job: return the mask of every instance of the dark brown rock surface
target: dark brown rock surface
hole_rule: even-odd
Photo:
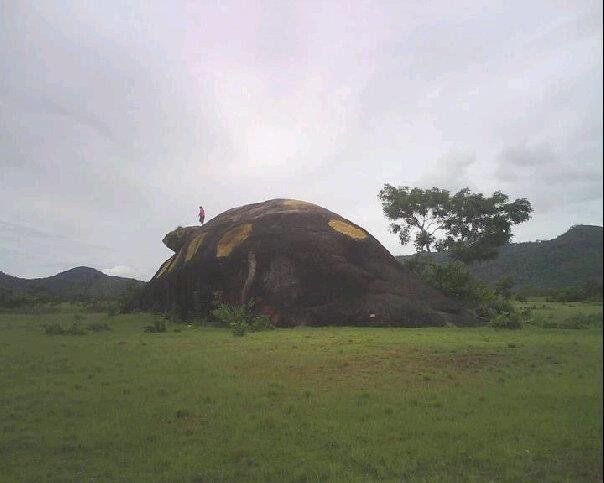
[[[459,325],[477,325],[476,319],[456,303],[423,283],[410,273],[373,237],[361,228],[338,215],[316,205],[296,200],[277,199],[227,210],[202,226],[179,228],[166,235],[163,242],[176,253],[166,261],[147,285],[139,300],[140,308],[166,311],[175,308],[186,316],[194,313],[207,314],[217,293],[227,303],[240,304],[254,298],[256,311],[270,315],[276,326],[321,325],[411,326],[440,326],[450,322]]]

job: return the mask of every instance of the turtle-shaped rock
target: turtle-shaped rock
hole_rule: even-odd
[[[228,303],[238,305],[253,299],[255,311],[269,315],[276,326],[323,325],[390,326],[439,326],[449,323],[460,325],[475,325],[478,321],[458,304],[423,283],[407,270],[372,236],[359,226],[328,210],[307,202],[288,199],[275,199],[228,210],[202,226],[180,227],[165,236],[163,242],[176,253],[163,264],[144,290],[138,302],[140,308],[167,311],[175,308],[185,316],[195,314],[206,315],[217,297]]]

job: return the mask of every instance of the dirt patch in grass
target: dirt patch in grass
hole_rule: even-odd
[[[426,365],[436,369],[444,369],[449,368],[461,371],[474,371],[484,369],[490,369],[500,367],[505,364],[509,363],[510,356],[508,354],[493,352],[466,352],[462,353],[442,354],[433,354],[425,361]]]
[[[342,384],[348,386],[366,386],[376,379],[381,380],[386,373],[391,379],[409,382],[441,381],[446,382],[452,379],[446,375],[453,373],[466,377],[499,368],[510,363],[510,355],[496,352],[456,352],[443,354],[424,350],[404,348],[373,353],[335,354],[318,354],[313,358],[305,358],[303,363],[274,353],[268,358],[259,359],[256,353],[254,365],[241,360],[232,366],[233,372],[251,378],[271,380],[277,377],[292,384],[309,383],[315,385],[327,385]]]

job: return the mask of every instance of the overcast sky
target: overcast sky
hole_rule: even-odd
[[[88,265],[111,273],[148,279],[171,253],[160,241],[165,233],[180,224],[196,224],[197,205],[204,204],[209,218],[231,207],[278,197],[302,199],[319,204],[365,227],[395,254],[412,252],[389,233],[376,194],[384,183],[456,189],[466,186],[489,193],[496,189],[532,200],[535,210],[532,220],[516,229],[515,241],[554,238],[575,223],[602,224],[602,1],[344,1],[202,1],[52,1],[0,0],[0,270],[24,277],[47,276],[78,265]]]

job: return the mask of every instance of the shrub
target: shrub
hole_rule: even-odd
[[[512,277],[508,275],[505,275],[498,280],[495,284],[495,293],[501,297],[505,299],[510,299],[512,296],[512,289],[514,285],[514,281]]]
[[[88,325],[88,329],[96,333],[106,331],[110,331],[112,330],[108,323],[99,321],[97,322],[93,322],[89,324]]]
[[[81,323],[79,320],[75,320],[72,324],[65,332],[66,335],[72,335],[74,336],[85,335],[87,331],[84,327],[82,327]]]
[[[78,312],[73,315],[73,321],[79,323],[80,323],[85,319],[85,315],[81,312]]]
[[[189,410],[185,409],[180,409],[176,411],[176,417],[179,418],[187,418],[191,416],[191,412]]]
[[[240,306],[236,306],[220,302],[211,312],[211,314],[221,326],[230,328],[234,336],[243,336],[250,326],[249,319],[249,311],[248,307],[244,305]]]
[[[471,273],[468,266],[458,261],[438,263],[431,261],[424,262],[411,265],[412,269],[424,282],[442,292],[449,297],[458,301],[467,307],[475,309],[492,303],[498,299],[503,299],[503,297],[499,297],[496,291],[485,283],[475,278]]]
[[[109,317],[113,317],[117,316],[120,312],[120,308],[118,304],[116,303],[112,303],[107,309],[107,314]]]
[[[477,316],[491,326],[511,328],[520,328],[525,314],[517,310],[510,300],[511,290],[511,279],[503,278],[496,289],[475,278],[465,264],[456,261],[439,263],[424,259],[408,263],[407,267],[419,276],[423,281],[474,311]]]
[[[564,322],[567,328],[602,328],[603,322],[602,316],[598,314],[593,313],[591,314],[579,314],[566,318]]]
[[[418,264],[414,271],[427,283],[450,297],[455,299],[467,305],[474,306],[480,305],[484,301],[485,297],[489,297],[493,291],[487,286],[474,278],[469,271],[468,267],[460,262],[451,262],[441,263],[427,262],[429,263]]]
[[[218,302],[212,310],[211,314],[219,326],[228,327],[233,323],[241,320],[247,317],[247,306],[237,306],[221,302]]]
[[[270,330],[274,329],[274,325],[272,323],[271,318],[267,315],[257,315],[252,318],[251,329],[253,331],[257,331]]]
[[[65,334],[65,330],[60,324],[56,322],[51,322],[53,323],[48,323],[43,325],[44,333],[47,335],[63,335]]]
[[[145,332],[150,333],[164,333],[167,331],[167,327],[166,320],[163,318],[158,317],[153,321],[153,325],[150,325],[143,328]]]
[[[524,321],[525,320],[529,320],[532,315],[533,309],[532,307],[523,307],[519,309],[520,314]]]
[[[541,314],[534,315],[530,320],[531,325],[542,328],[551,329],[577,329],[602,328],[603,322],[602,315],[593,313],[595,314],[577,314],[561,319],[557,319],[552,316],[546,317]]]
[[[81,324],[78,320],[77,320],[72,323],[71,327],[65,328],[60,324],[55,322],[43,325],[44,331],[46,335],[73,335],[71,336],[86,335],[87,331]]]
[[[215,308],[211,311],[211,315],[213,316],[220,326],[231,328],[233,335],[238,336],[243,336],[246,332],[251,331],[251,332],[272,329],[273,327],[270,317],[263,315],[256,315],[253,313],[254,301],[252,300],[246,304],[239,306],[224,303],[220,300],[215,304]]]
[[[489,326],[498,329],[521,329],[523,324],[522,321],[522,316],[519,311],[515,311],[509,312],[503,312],[499,313],[490,319]]]
[[[94,299],[84,302],[84,307],[87,312],[98,313],[108,313],[113,312],[117,313],[119,308],[117,300]]]
[[[87,332],[86,328],[82,327],[82,322],[86,317],[81,313],[76,313],[73,317],[73,322],[68,328],[64,328],[63,326],[56,322],[49,323],[44,325],[44,332],[48,335],[71,335],[75,336],[80,335],[85,335]]]
[[[181,307],[177,305],[173,305],[170,309],[166,314],[167,320],[173,323],[184,323],[187,318],[186,313]]]
[[[230,327],[234,336],[241,336],[245,335],[247,329],[249,328],[245,320],[238,320],[237,321],[233,321],[230,323]]]

